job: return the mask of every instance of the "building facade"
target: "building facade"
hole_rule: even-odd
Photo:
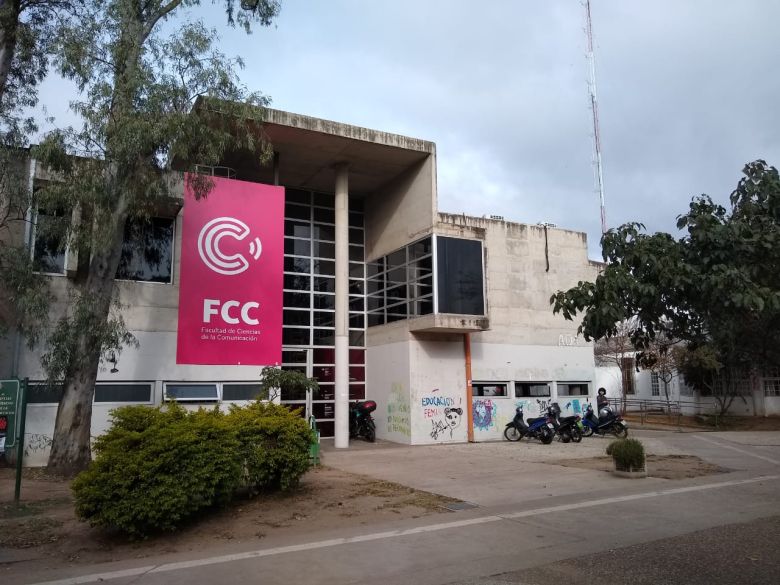
[[[585,234],[552,227],[441,213],[437,209],[436,152],[434,143],[269,109],[264,129],[275,150],[273,165],[260,166],[239,154],[227,158],[222,169],[200,169],[230,180],[284,187],[281,367],[299,370],[319,380],[320,391],[312,395],[281,395],[278,400],[316,418],[323,437],[335,437],[337,446],[345,446],[348,401],[375,399],[378,438],[413,444],[499,439],[519,404],[530,417],[555,400],[567,411],[576,412],[595,394],[593,348],[576,335],[576,325],[552,314],[548,299],[555,291],[595,277],[597,266],[588,260]],[[189,208],[183,196],[143,225],[129,226],[117,284],[125,322],[140,344],[111,357],[100,370],[96,390],[92,426],[95,436],[108,427],[110,409],[127,404],[158,405],[173,399],[194,407],[247,401],[257,396],[260,365],[177,364],[183,225]],[[29,350],[13,333],[0,341],[0,377],[29,377],[32,387],[26,430],[30,464],[45,464],[61,389],[45,385],[39,350]],[[50,279],[57,303],[52,309],[52,320],[63,310],[79,259],[74,251],[60,251],[36,234],[36,226],[48,220],[45,210],[31,208],[26,229],[11,235],[24,241]],[[50,177],[30,159],[30,188]]]

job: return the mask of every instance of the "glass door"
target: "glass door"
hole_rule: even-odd
[[[294,371],[298,371],[311,378],[313,373],[312,356],[312,350],[308,348],[283,348],[282,355],[283,362],[281,366],[282,370]],[[302,408],[301,415],[307,419],[313,413],[312,408],[312,393],[310,389],[304,392],[282,392],[280,399],[280,403],[296,408]]]

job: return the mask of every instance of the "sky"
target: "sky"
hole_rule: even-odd
[[[584,8],[580,0],[391,0],[282,0],[282,12],[271,28],[256,29],[251,35],[226,27],[223,9],[207,2],[190,12],[221,31],[224,53],[242,56],[247,64],[240,77],[248,87],[270,96],[274,108],[434,141],[437,146],[439,211],[495,216],[526,223],[551,222],[562,228],[587,232],[590,258],[600,258],[600,210],[593,177],[592,128],[588,94]],[[644,223],[649,231],[675,231],[676,217],[685,212],[692,197],[705,193],[725,205],[745,163],[759,158],[780,166],[780,43],[776,31],[780,16],[780,2],[713,0],[592,0],[592,9],[607,221],[610,228],[632,220]],[[74,89],[53,77],[42,86],[41,103],[60,123],[69,121],[66,104]]]

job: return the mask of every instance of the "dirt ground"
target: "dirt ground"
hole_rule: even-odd
[[[646,455],[647,476],[674,480],[692,478],[725,472],[729,470],[706,462],[698,457],[689,455]],[[563,460],[555,461],[555,465],[610,472],[615,468],[611,457],[605,456],[592,458]]]
[[[780,416],[757,417],[749,416],[727,416],[719,419],[717,429],[713,417],[683,416],[679,417],[679,423],[676,415],[671,416],[654,414],[646,416],[644,424],[640,424],[640,416],[636,413],[626,413],[625,418],[633,428],[648,429],[675,429],[679,426],[682,430],[693,431],[709,430],[730,431],[780,431]]]
[[[169,533],[140,542],[133,542],[91,527],[76,519],[68,482],[47,476],[39,469],[26,469],[22,485],[22,504],[17,508],[13,503],[14,474],[12,469],[0,468],[0,563],[29,561],[80,564],[89,564],[175,552],[204,550],[224,542],[258,542],[270,535],[306,533],[320,529],[369,524],[385,520],[414,518],[448,511],[442,506],[456,500],[399,485],[319,466],[306,474],[297,490],[288,493],[268,495],[237,501],[227,508],[213,511],[198,522],[173,534]]]

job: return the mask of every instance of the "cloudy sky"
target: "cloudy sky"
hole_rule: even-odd
[[[195,11],[223,31],[225,53],[242,55],[247,63],[242,78],[251,89],[266,93],[280,109],[403,134],[436,142],[438,151],[439,207],[441,211],[502,215],[511,220],[533,223],[544,221],[588,233],[591,258],[599,256],[600,219],[592,169],[592,130],[588,104],[583,5],[577,0],[384,0],[283,0],[282,13],[273,28],[258,30],[251,36],[226,28],[220,7],[208,5]],[[592,0],[608,226],[639,220],[651,230],[670,231],[692,197],[704,192],[725,204],[745,162],[758,158],[780,165],[780,43],[776,30],[780,17],[780,2],[712,0]],[[41,99],[50,113],[64,120],[66,104],[59,81],[46,84]]]

